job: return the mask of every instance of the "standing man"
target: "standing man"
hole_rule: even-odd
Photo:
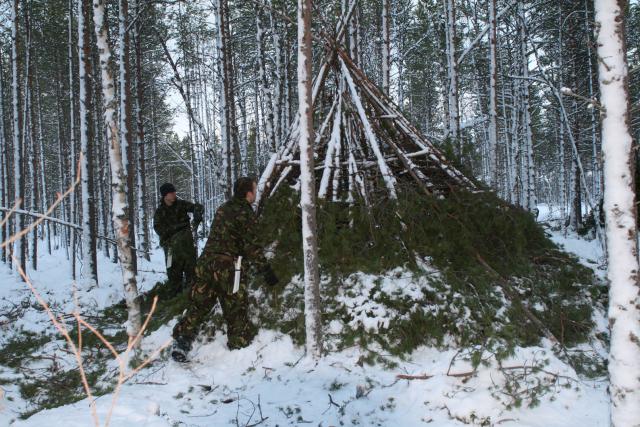
[[[263,253],[263,249],[259,242],[256,224],[257,218],[251,206],[256,197],[257,185],[254,178],[242,177],[237,180],[234,187],[234,196],[217,210],[206,245],[196,264],[196,280],[191,293],[191,302],[186,313],[173,330],[174,343],[172,356],[176,361],[185,362],[192,343],[196,336],[200,326],[207,318],[216,301],[220,302],[227,328],[228,348],[235,349],[246,347],[257,333],[257,328],[251,322],[248,316],[248,296],[244,274],[246,265],[251,262],[263,276],[268,286],[276,286],[278,280]]]
[[[161,199],[154,216],[154,229],[160,238],[160,244],[165,253],[168,281],[167,298],[171,298],[180,294],[183,290],[191,287],[195,276],[196,250],[193,238],[193,231],[197,229],[203,217],[204,209],[202,205],[177,198],[175,185],[166,182],[160,187]],[[188,213],[192,213],[193,221],[191,225]]]

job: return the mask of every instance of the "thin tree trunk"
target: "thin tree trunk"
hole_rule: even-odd
[[[38,178],[39,160],[39,156],[36,143],[37,141],[35,119],[35,109],[33,99],[33,74],[32,37],[30,18],[31,9],[25,0],[24,14],[25,26],[27,37],[27,43],[26,47],[27,57],[25,67],[26,76],[25,95],[24,121],[25,131],[24,136],[25,144],[25,148],[28,154],[25,159],[29,158],[27,163],[28,175],[31,182],[27,187],[29,191],[30,200],[29,209],[39,211],[39,203],[40,191]],[[32,230],[31,237],[31,267],[35,272],[38,267],[38,236],[40,231],[40,227],[36,227]]]
[[[488,152],[488,160],[489,184],[494,190],[498,190],[497,149],[498,140],[497,119],[497,37],[496,12],[496,0],[489,0],[489,23],[490,27],[489,34],[489,117],[488,141],[489,143]]]
[[[535,167],[533,157],[532,127],[529,100],[529,69],[526,38],[526,18],[524,10],[524,0],[518,1],[518,10],[520,26],[520,45],[522,65],[522,74],[523,78],[522,83],[522,106],[524,133],[523,173],[524,189],[524,194],[525,199],[524,206],[527,210],[532,211],[535,209],[537,204],[535,192]]]
[[[622,0],[595,0],[595,18],[599,28],[597,38],[599,61],[599,79],[601,102],[606,111],[602,124],[602,149],[604,157],[604,177],[605,181],[604,204],[606,219],[606,236],[609,260],[607,277],[609,281],[609,302],[610,350],[608,367],[610,382],[611,414],[611,427],[637,427],[640,417],[640,290],[637,236],[635,193],[635,169],[633,141],[630,132],[628,72],[624,31],[624,11],[627,3]]]
[[[590,108],[589,112],[591,127],[590,131],[591,135],[592,155],[592,190],[593,200],[590,202],[594,205],[599,205],[598,201],[601,191],[600,187],[601,175],[601,167],[598,153],[597,140],[597,124],[595,108]],[[590,25],[589,14],[588,1],[584,0],[584,4],[585,20],[584,18],[585,28],[585,33],[588,45],[586,49],[587,53],[589,97],[591,99],[595,98],[594,85],[594,70],[591,43],[592,29]]]
[[[9,193],[11,184],[9,171],[10,167],[10,154],[9,139],[6,137],[4,123],[4,78],[2,58],[2,52],[0,49],[0,152],[1,158],[0,169],[1,173],[0,182],[1,186],[0,190],[1,198],[1,202],[3,206],[8,206],[10,197]],[[9,237],[9,225],[6,220],[6,213],[3,213],[0,219],[2,223],[1,237],[0,238],[3,243]],[[7,247],[2,247],[2,262],[9,262],[9,252]]]
[[[128,202],[126,194],[125,178],[120,141],[120,134],[115,116],[117,105],[114,94],[114,81],[111,71],[111,50],[108,43],[104,0],[93,0],[93,16],[98,49],[100,57],[100,63],[102,86],[102,93],[104,108],[104,117],[109,145],[109,159],[111,167],[112,203],[113,226],[116,232],[116,238],[122,270],[126,304],[128,309],[127,332],[131,340],[137,335],[141,326],[141,314],[137,287],[133,253],[129,235]]]
[[[47,180],[45,174],[45,160],[44,149],[45,151],[44,141],[43,116],[41,102],[41,95],[40,82],[37,72],[35,76],[36,84],[36,96],[37,104],[38,126],[38,138],[39,168],[38,172],[40,189],[40,205],[44,210],[49,206],[49,202],[47,198],[48,193]],[[52,225],[48,223],[44,225],[46,231],[48,255],[52,255],[51,232]],[[0,118],[2,115],[0,110],[0,112]]]
[[[136,122],[136,147],[138,148],[137,177],[137,184],[138,204],[137,208],[138,216],[139,237],[138,240],[144,252],[145,259],[150,260],[149,249],[150,251],[149,239],[148,208],[147,203],[146,168],[144,130],[143,120],[141,108],[144,100],[144,84],[142,80],[142,60],[141,31],[142,27],[141,22],[139,0],[135,0],[134,7],[137,18],[135,22],[134,29],[135,61],[136,87],[136,102],[135,106]]]
[[[123,164],[126,175],[126,187],[125,189],[128,200],[127,205],[127,213],[129,221],[129,238],[132,246],[136,247],[135,238],[135,223],[136,219],[135,210],[135,153],[133,143],[131,117],[132,119],[131,88],[129,57],[128,6],[128,0],[119,0],[118,62],[119,67],[120,108],[119,113],[120,125],[119,125]],[[134,270],[137,274],[137,258],[133,257],[133,264]]]
[[[316,221],[316,198],[313,147],[313,126],[312,73],[311,26],[311,0],[298,0],[298,87],[300,131],[301,186],[300,190],[301,196],[302,224],[304,264],[305,298],[305,322],[307,355],[315,360],[321,356],[322,348],[322,329],[320,311],[320,286],[318,266],[317,230]]]
[[[259,83],[260,92],[264,103],[271,107],[272,103],[272,98],[271,89],[267,78],[266,69],[266,55],[264,47],[264,30],[261,17],[262,11],[261,4],[256,2],[255,10],[256,16],[256,39],[258,51]],[[272,108],[267,108],[264,121],[266,134],[267,145],[271,151],[275,152],[277,148],[274,132],[274,113]],[[256,116],[256,124],[258,120],[258,116]]]
[[[358,19],[359,11],[359,6],[356,4],[356,8],[349,22],[349,48],[350,56],[352,60],[356,65],[360,65],[359,56],[359,23]]]
[[[12,97],[13,119],[13,143],[14,155],[13,159],[14,167],[14,198],[24,202],[24,191],[25,185],[23,171],[23,154],[24,148],[22,143],[21,132],[22,119],[19,101],[20,87],[20,80],[18,62],[18,26],[19,0],[14,0],[12,9],[12,50],[11,54],[12,60]],[[26,272],[26,237],[16,240],[13,253],[17,258],[22,269]],[[25,221],[23,216],[19,216],[11,232],[14,233],[25,228]]]
[[[75,69],[73,65],[73,30],[72,25],[74,5],[73,0],[69,0],[68,43],[68,62],[69,84],[69,136],[70,160],[68,165],[69,177],[68,175],[69,183],[73,182],[77,174],[76,136],[75,101],[74,79],[73,78]],[[71,249],[70,253],[72,266],[72,276],[74,280],[76,279],[77,263],[76,253],[77,247],[77,233],[71,231],[70,241]],[[77,218],[76,195],[74,190],[69,196],[69,218],[72,223],[78,223]]]
[[[383,38],[382,47],[382,90],[385,95],[389,95],[390,79],[390,4],[390,0],[382,0],[382,40]]]
[[[90,85],[87,81],[88,77],[92,75],[91,62],[90,30],[89,26],[90,12],[90,6],[88,2],[78,1],[77,17],[78,31],[78,53],[79,57],[78,64],[79,79],[80,129],[81,169],[81,190],[82,232],[82,269],[81,276],[86,287],[90,288],[98,283],[95,212],[95,203],[93,180],[94,173],[93,169],[94,155],[92,148],[93,144],[91,117],[91,107],[92,103]]]
[[[446,41],[448,85],[448,108],[449,114],[448,135],[458,150],[459,155],[462,156],[463,152],[462,147],[459,142],[460,124],[458,100],[458,67],[456,57],[456,28],[455,23],[456,17],[456,13],[454,0],[444,0],[445,4],[447,28],[446,31]]]
[[[61,73],[58,67],[58,84],[56,87],[56,97],[57,133],[58,179],[58,194],[64,194],[67,177],[67,170],[63,154],[64,150],[64,130],[65,126],[63,122],[64,117],[63,113],[63,109],[61,105],[62,92],[61,83]],[[67,229],[63,227],[60,232],[60,242],[64,247],[67,259],[68,260],[70,255],[69,250],[69,233]],[[60,217],[65,221],[69,219],[67,205],[67,200],[62,200],[60,204]]]
[[[217,46],[219,58],[218,62],[219,66],[220,82],[221,88],[219,101],[222,151],[223,153],[223,171],[225,178],[225,184],[224,186],[226,198],[230,198],[232,194],[233,179],[232,172],[232,145],[230,115],[230,110],[232,107],[228,98],[229,93],[226,87],[229,85],[226,62],[226,53],[224,31],[225,22],[224,13],[223,0],[216,0],[217,24]]]

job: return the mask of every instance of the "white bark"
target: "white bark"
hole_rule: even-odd
[[[520,45],[522,65],[522,105],[524,133],[523,147],[524,151],[522,154],[523,164],[522,176],[523,184],[523,194],[524,200],[523,207],[530,211],[534,210],[537,204],[535,192],[535,167],[533,159],[533,143],[531,118],[529,102],[529,69],[526,36],[526,18],[524,10],[524,0],[520,0],[518,4],[518,12],[520,24]]]
[[[607,276],[610,284],[609,295],[610,352],[608,367],[610,380],[611,422],[612,427],[631,427],[640,425],[640,286],[638,273],[636,213],[634,179],[634,151],[630,128],[628,80],[628,70],[624,37],[624,0],[595,0],[595,17],[598,27],[597,43],[601,102],[606,111],[602,124],[602,149],[604,157],[604,177],[605,181],[604,206],[606,217],[606,236],[609,259]]]
[[[104,106],[104,118],[109,146],[109,160],[111,168],[112,204],[112,217],[121,264],[126,303],[128,309],[127,332],[130,337],[135,337],[141,328],[141,314],[135,273],[133,261],[134,254],[130,246],[129,229],[129,220],[127,214],[127,197],[125,191],[125,177],[120,144],[118,125],[116,121],[116,102],[114,94],[114,80],[110,69],[111,51],[108,42],[104,0],[93,0],[93,17],[100,61],[102,88],[102,94]]]
[[[597,205],[600,195],[601,171],[601,167],[598,154],[597,143],[596,108],[590,108],[591,135],[592,153],[592,193],[593,199],[590,203]],[[588,76],[589,98],[592,99],[595,97],[594,88],[594,77],[593,68],[592,49],[588,47],[587,52]],[[586,34],[589,46],[591,46],[592,41],[590,31],[591,33],[588,0],[584,0],[584,4],[585,20],[584,18],[585,28],[585,34]]]
[[[349,21],[349,40],[350,56],[352,60],[355,64],[359,64],[359,31],[358,12],[357,8],[352,15]]]
[[[40,205],[43,209],[50,205],[49,204],[47,199],[48,191],[45,172],[44,140],[41,101],[41,91],[38,77],[36,74],[37,111],[38,113],[38,143],[39,165],[39,181],[41,186],[40,197]],[[52,251],[51,238],[51,226],[48,222],[46,225],[47,245],[48,252],[51,256]],[[2,123],[0,124],[0,135],[3,131]],[[3,117],[2,108],[0,108],[0,117]],[[0,102],[2,102],[2,98],[0,95]],[[0,92],[2,89],[0,83]]]
[[[268,106],[272,106],[272,95],[266,72],[266,57],[264,46],[264,29],[261,16],[262,12],[261,8],[262,4],[256,1],[256,39],[258,51],[259,79],[259,85],[261,94],[263,101]],[[272,151],[276,151],[276,142],[274,132],[274,113],[272,108],[269,107],[265,115],[265,130],[269,149]]]
[[[269,2],[271,31],[273,40],[275,65],[274,70],[274,95],[272,98],[272,106],[274,126],[274,135],[276,142],[276,148],[279,149],[283,139],[286,129],[282,129],[281,124],[281,109],[283,105],[281,101],[282,97],[281,95],[282,81],[284,78],[282,71],[282,65],[281,40],[276,23],[278,18],[272,0],[268,0]]]
[[[385,95],[389,95],[390,79],[390,4],[390,0],[382,0],[382,37],[383,41],[382,46],[382,90]]]
[[[228,105],[225,75],[225,50],[223,33],[224,19],[224,12],[221,0],[216,0],[216,25],[217,29],[216,36],[216,40],[218,60],[218,70],[220,77],[220,91],[219,102],[222,154],[223,161],[222,166],[225,179],[224,182],[225,193],[228,199],[231,197],[232,187],[231,142],[231,132],[229,120],[229,110],[230,106]]]
[[[321,356],[322,348],[322,328],[320,312],[320,284],[318,266],[318,257],[316,215],[316,201],[313,147],[313,119],[312,74],[311,27],[311,0],[298,0],[298,26],[297,35],[298,43],[298,86],[300,133],[301,202],[305,292],[305,323],[307,356],[317,360]]]
[[[456,58],[455,27],[455,21],[456,17],[454,0],[445,0],[446,20],[447,25],[446,36],[447,70],[448,76],[448,114],[449,118],[448,127],[448,136],[456,143],[460,132],[460,124],[458,100],[458,67]],[[462,150],[458,147],[460,154],[462,154]]]

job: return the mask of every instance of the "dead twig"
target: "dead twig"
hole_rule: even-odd
[[[395,376],[397,377],[395,378],[402,380],[427,380],[433,377],[433,375],[425,375],[427,374],[419,375],[413,375],[399,374]]]

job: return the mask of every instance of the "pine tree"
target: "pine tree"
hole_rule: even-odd
[[[298,0],[298,97],[299,101],[301,184],[300,192],[301,196],[303,248],[304,259],[305,309],[306,347],[308,356],[316,359],[320,357],[322,350],[322,327],[320,313],[320,285],[318,265],[318,258],[316,212],[316,196],[314,166],[314,154],[313,142],[314,138],[313,119],[312,76],[311,21],[312,0]]]

